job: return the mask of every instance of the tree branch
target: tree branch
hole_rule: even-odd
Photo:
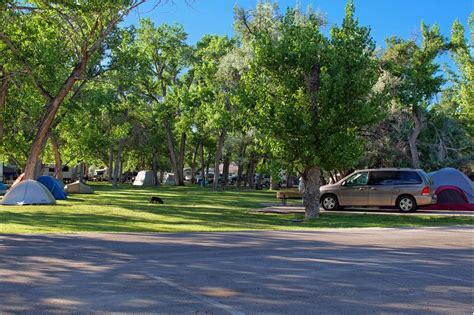
[[[9,37],[4,33],[0,31],[0,39],[9,47],[12,52],[16,57],[17,60],[24,66],[26,71],[33,82],[33,83],[36,88],[45,99],[49,102],[53,100],[53,98],[50,93],[49,94],[46,90],[36,79],[31,68],[27,62],[23,59],[18,50]]]
[[[105,38],[113,29],[118,23],[121,20],[132,10],[140,5],[145,2],[147,1],[145,0],[141,0],[139,1],[138,1],[122,12],[117,14],[117,16],[109,21],[105,29],[101,29],[99,37],[96,40],[90,47],[87,51],[89,55],[93,54],[100,46],[100,45]]]

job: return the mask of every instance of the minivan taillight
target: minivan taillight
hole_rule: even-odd
[[[430,191],[429,187],[424,187],[422,191],[422,195],[424,196],[428,196],[430,195]]]

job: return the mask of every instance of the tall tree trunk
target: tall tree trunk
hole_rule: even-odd
[[[287,170],[286,179],[286,184],[287,182],[286,186],[287,188],[291,188],[293,187],[292,178],[290,170]]]
[[[203,186],[204,184],[204,180],[206,179],[205,174],[205,167],[204,150],[204,145],[202,141],[201,144],[200,154],[201,164],[201,182]]]
[[[211,151],[209,150],[207,157],[205,166],[206,168],[205,177],[206,181],[208,181],[209,175],[209,168],[211,161]]]
[[[37,178],[42,175],[43,165],[42,160],[40,159],[38,159],[35,165],[34,170],[34,178]]]
[[[247,144],[243,143],[242,144],[240,148],[240,155],[238,163],[238,170],[237,175],[236,186],[239,187],[241,186],[243,170],[244,160],[245,159],[246,145]]]
[[[114,151],[113,144],[111,144],[109,148],[109,153],[108,168],[107,173],[108,171],[108,182],[111,183],[112,183],[113,179],[113,159]]]
[[[48,138],[49,132],[53,123],[54,119],[59,108],[77,80],[81,77],[85,69],[89,56],[87,56],[78,63],[60,89],[55,97],[50,97],[47,103],[46,112],[40,124],[40,127],[32,144],[25,169],[25,179],[35,179],[35,165],[39,159]]]
[[[222,184],[222,189],[225,190],[227,185],[229,174],[230,161],[231,153],[229,152],[225,155],[223,167]]]
[[[153,149],[152,164],[152,170],[154,178],[154,185],[157,186],[159,185],[158,173],[157,164],[157,153],[155,149]]]
[[[174,148],[174,144],[172,131],[168,121],[165,121],[164,123],[167,142],[168,148],[168,152],[171,166],[175,175],[175,185],[179,185],[181,181],[180,174],[178,171],[179,166],[178,165],[178,160],[177,160]]]
[[[274,176],[274,174],[272,174],[270,178],[270,190],[279,190],[279,182],[278,177]]]
[[[82,161],[79,165],[79,181],[82,182],[84,181],[84,164]]]
[[[119,144],[115,162],[112,185],[113,188],[117,188],[117,185],[119,181],[122,154],[124,143],[125,142],[123,138],[119,142]]]
[[[8,77],[4,70],[3,66],[1,64],[0,67],[0,145],[4,144],[3,143],[4,131],[4,113],[5,109],[6,99],[8,88]]]
[[[183,132],[181,135],[180,148],[179,156],[178,165],[179,178],[180,180],[178,184],[180,186],[184,186],[184,169],[186,142],[186,133]]]
[[[247,163],[245,171],[245,175],[243,175],[243,187],[246,187],[249,183],[249,175],[251,171],[252,164],[251,159],[251,157],[249,157],[249,161]]]
[[[239,161],[238,166],[237,177],[236,182],[236,186],[239,187],[240,187],[242,182],[243,166],[243,161]]]
[[[55,172],[54,176],[58,179],[62,181],[63,180],[62,165],[62,161],[59,146],[56,135],[52,132],[50,134],[50,138],[52,149],[54,154],[55,162]]]
[[[124,183],[124,180],[122,176],[124,167],[123,169],[124,164],[123,159],[123,153],[122,151],[120,162],[119,175],[118,179],[120,184],[121,183]]]
[[[214,168],[214,172],[213,189],[216,190],[218,189],[218,182],[220,173],[219,168],[220,162],[222,155],[223,148],[226,134],[226,130],[222,129],[219,135],[216,151],[215,158]]]
[[[412,164],[413,168],[419,169],[421,166],[419,158],[419,155],[417,147],[417,141],[418,137],[421,132],[423,126],[420,109],[416,106],[415,105],[412,109],[412,118],[415,124],[415,128],[411,134],[408,138],[412,160]]]
[[[195,147],[195,149],[193,155],[191,169],[191,183],[194,184],[196,183],[196,177],[195,179],[196,173],[196,161],[199,148],[200,144],[199,142],[198,142]]]
[[[250,158],[249,164],[247,172],[247,183],[250,189],[254,187],[255,179],[255,157],[252,155]]]
[[[319,208],[320,190],[319,192],[320,184],[320,178],[321,174],[319,166],[310,166],[306,167],[302,175],[304,183],[303,203],[305,207],[305,219],[319,218]]]
[[[438,142],[437,145],[438,148],[437,153],[437,161],[441,163],[444,163],[448,154],[447,155],[447,150],[446,145],[442,136],[437,131],[436,135],[438,140],[436,141]]]

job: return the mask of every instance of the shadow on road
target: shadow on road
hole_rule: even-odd
[[[332,313],[378,313],[463,312],[470,309],[472,301],[472,236],[470,228],[453,232],[449,227],[423,230],[403,229],[303,232],[204,233],[188,234],[90,234],[68,235],[24,235],[0,236],[0,313],[7,312],[198,312],[224,313],[238,310],[243,312],[310,313],[314,311]]]

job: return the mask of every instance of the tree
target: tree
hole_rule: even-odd
[[[308,219],[319,216],[319,191],[321,167],[330,169],[338,164],[353,164],[357,162],[362,150],[362,139],[356,134],[359,128],[378,121],[381,104],[379,94],[374,89],[379,76],[378,63],[374,55],[375,44],[371,38],[369,28],[359,26],[354,14],[354,6],[350,1],[341,27],[332,27],[330,38],[326,38],[319,29],[324,22],[320,15],[310,11],[303,13],[298,9],[288,9],[284,16],[279,16],[277,11],[264,7],[257,7],[257,12],[265,13],[250,20],[245,14],[240,14],[240,22],[244,40],[252,47],[255,55],[246,78],[249,94],[253,94],[255,98],[253,110],[258,121],[255,126],[266,136],[265,141],[270,143],[273,155],[277,157],[289,157],[300,168],[306,187],[304,194],[305,216]],[[328,156],[334,157],[327,161]],[[263,18],[271,16],[276,18]]]
[[[450,54],[455,63],[457,71],[450,71],[451,79],[453,85],[450,91],[449,97],[451,106],[452,113],[464,121],[471,133],[474,132],[474,57],[472,52],[474,39],[474,13],[472,13],[469,18],[468,22],[470,34],[470,42],[466,42],[464,29],[461,23],[456,20],[452,26],[450,46]]]
[[[219,179],[219,166],[222,158],[222,154],[227,134],[231,129],[232,123],[237,117],[231,115],[233,106],[232,101],[232,96],[235,91],[238,78],[238,71],[234,68],[239,66],[232,62],[236,60],[235,42],[225,36],[221,37],[217,36],[205,36],[196,44],[196,59],[193,67],[194,83],[198,91],[197,96],[197,100],[199,103],[199,110],[205,118],[205,123],[202,127],[210,133],[217,134],[217,140],[215,152],[213,189],[217,190]]]
[[[133,9],[140,5],[145,0],[131,0],[127,1],[91,1],[78,3],[71,1],[6,1],[5,10],[1,10],[0,40],[9,48],[15,59],[22,67],[38,92],[43,98],[45,103],[43,116],[30,150],[25,170],[25,178],[30,179],[35,178],[35,169],[42,151],[48,138],[51,126],[60,107],[77,81],[82,79],[90,60],[101,48],[104,41],[123,18]]]
[[[139,78],[143,95],[153,104],[157,118],[157,124],[164,126],[170,162],[175,175],[177,185],[184,185],[183,170],[185,142],[186,142],[186,132],[181,132],[180,143],[180,152],[178,156],[175,147],[175,138],[173,130],[174,122],[181,115],[180,103],[168,95],[173,92],[173,86],[178,84],[179,76],[188,64],[191,52],[191,48],[185,43],[187,35],[181,25],[169,25],[165,24],[155,27],[150,20],[145,19],[140,21],[140,27],[138,31],[137,43],[139,54],[141,70],[141,74]]]
[[[414,126],[408,138],[412,160],[412,166],[419,169],[421,166],[417,144],[418,138],[424,126],[424,118],[426,110],[432,99],[441,89],[443,82],[443,76],[439,73],[440,67],[435,60],[439,54],[445,50],[446,46],[444,39],[439,33],[439,27],[435,25],[431,28],[427,26],[422,22],[421,26],[422,38],[421,46],[414,40],[405,40],[394,37],[387,39],[387,49],[382,58],[383,67],[395,77],[400,79],[394,96],[397,103],[404,109],[409,111]]]

